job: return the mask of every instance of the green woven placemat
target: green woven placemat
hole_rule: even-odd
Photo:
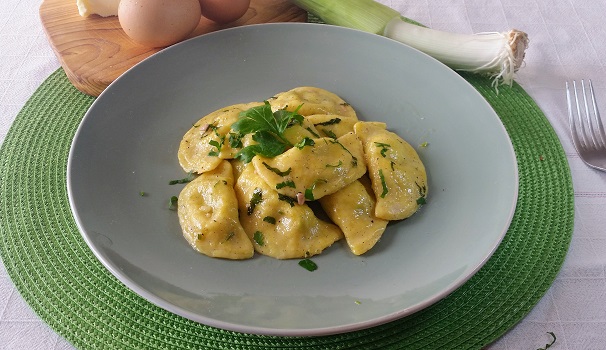
[[[519,85],[500,88],[498,96],[486,78],[464,75],[492,105],[504,123],[513,143],[518,160],[520,181],[518,204],[513,221],[501,245],[485,266],[465,284],[440,302],[408,317],[378,327],[340,335],[306,338],[290,338],[242,334],[201,325],[156,307],[131,291],[110,274],[93,255],[79,233],[70,212],[66,187],[66,165],[71,141],[80,121],[94,99],[75,90],[61,69],[51,75],[36,91],[18,115],[0,150],[0,253],[10,277],[25,300],[46,323],[75,346],[82,349],[258,349],[262,348],[319,349],[376,348],[437,349],[480,348],[494,341],[525,316],[544,294],[556,277],[568,249],[573,227],[573,189],[568,165],[561,145],[551,126],[535,103]]]

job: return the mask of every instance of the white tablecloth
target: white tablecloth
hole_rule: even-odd
[[[553,285],[531,313],[489,349],[535,349],[543,346],[552,339],[546,332],[554,332],[558,339],[550,350],[606,349],[606,174],[586,167],[574,150],[568,133],[564,81],[576,79],[591,78],[598,93],[598,99],[606,109],[606,69],[602,54],[606,56],[606,27],[603,19],[606,14],[606,0],[427,0],[423,1],[381,0],[407,16],[433,28],[465,33],[508,30],[514,28],[528,32],[531,41],[526,58],[526,65],[520,71],[516,79],[540,106],[555,129],[564,147],[572,172],[575,196],[575,228],[569,252],[563,267]],[[0,4],[0,142],[4,139],[12,122],[26,101],[45,78],[60,66],[48,44],[38,16],[40,0],[2,0]],[[20,296],[0,261],[0,349],[73,349],[72,345],[58,335],[36,316]]]

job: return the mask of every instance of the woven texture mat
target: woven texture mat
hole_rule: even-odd
[[[75,90],[61,69],[51,75],[36,91],[18,115],[0,151],[0,252],[8,273],[24,299],[46,323],[75,346],[82,349],[252,349],[268,348],[313,349],[377,348],[436,349],[480,348],[495,340],[524,317],[545,293],[558,273],[568,249],[573,228],[573,189],[568,165],[561,145],[551,126],[535,103],[520,86],[502,87],[497,95],[486,78],[464,75],[492,105],[502,120],[511,138],[517,157],[520,181],[518,204],[513,221],[501,245],[484,267],[465,284],[446,298],[430,307],[400,320],[365,330],[331,336],[291,338],[242,334],[201,325],[156,307],[131,291],[110,274],[94,256],[80,235],[70,211],[66,186],[66,166],[71,140],[83,116],[94,99]]]

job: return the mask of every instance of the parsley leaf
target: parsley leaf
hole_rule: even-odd
[[[299,149],[303,149],[306,146],[313,146],[315,145],[315,141],[312,139],[308,137],[304,137],[301,141],[294,145],[296,147]]]
[[[292,170],[292,168],[288,168],[286,171],[282,171],[279,169],[271,166],[265,162],[261,163],[269,170],[280,176],[284,176],[289,175]]]
[[[169,205],[168,209],[171,210],[176,211],[178,207],[178,197],[176,196],[172,196],[169,201]]]
[[[318,267],[316,263],[315,263],[311,260],[309,258],[305,258],[305,259],[299,261],[298,264],[302,267],[309,271],[313,271],[317,270]]]
[[[266,157],[274,157],[282,153],[291,146],[290,142],[284,137],[284,133],[288,127],[295,123],[301,124],[304,118],[295,111],[279,110],[273,113],[269,104],[266,100],[263,105],[254,107],[240,113],[238,121],[232,124],[231,129],[240,135],[253,134],[253,140],[258,143],[244,148],[236,154],[236,158],[247,163],[257,154]]]
[[[174,180],[169,181],[169,185],[182,184],[190,182],[195,179],[196,176],[195,176],[193,172],[190,171],[185,178]]]
[[[380,197],[383,198],[386,196],[389,190],[388,189],[385,179],[382,169],[379,169],[379,175],[381,182],[383,192],[381,193]]]
[[[259,143],[245,147],[236,154],[235,158],[246,163],[250,162],[256,154],[266,157],[274,157],[283,153],[288,148],[288,144],[284,143],[282,140],[277,138],[267,131],[258,131],[252,137],[254,141]]]
[[[260,246],[263,246],[264,244],[264,236],[262,232],[258,231],[256,231],[253,236],[254,241]]]

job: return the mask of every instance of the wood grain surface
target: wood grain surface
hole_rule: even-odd
[[[151,48],[142,46],[132,41],[123,31],[116,16],[108,17],[93,16],[83,17],[79,15],[76,0],[43,0],[39,11],[42,24],[50,44],[70,80],[78,90],[93,96],[98,96],[110,83],[127,70],[145,58],[161,50],[161,48]],[[198,26],[189,37],[193,37],[226,28],[251,24],[275,22],[304,22],[307,18],[306,12],[292,4],[287,0],[251,0],[250,8],[242,18],[230,24],[220,25],[202,17]]]

